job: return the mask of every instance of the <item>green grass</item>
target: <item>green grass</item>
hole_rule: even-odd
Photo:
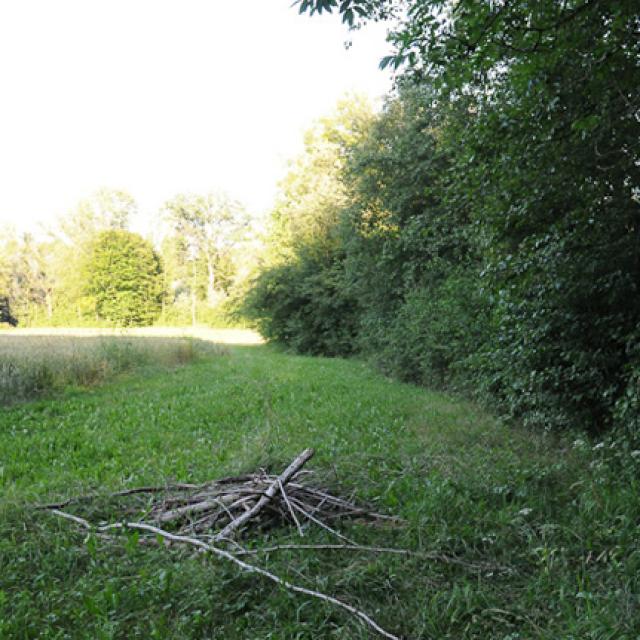
[[[98,388],[71,391],[54,398],[10,407],[0,414],[0,632],[2,638],[128,638],[317,639],[370,637],[362,626],[327,605],[284,592],[272,584],[186,550],[143,548],[125,536],[119,546],[80,534],[68,523],[31,507],[37,503],[94,491],[101,493],[171,479],[196,482],[264,466],[279,470],[305,446],[318,450],[312,462],[336,488],[407,519],[407,527],[394,528],[342,523],[343,530],[360,542],[452,555],[467,563],[488,562],[502,568],[478,571],[467,566],[417,558],[312,552],[285,552],[261,558],[261,565],[304,585],[339,596],[373,615],[384,627],[407,638],[638,639],[640,552],[638,548],[640,453],[626,450],[623,441],[590,442],[586,437],[533,434],[503,425],[467,402],[388,380],[359,362],[291,356],[263,346],[230,348],[228,356],[205,359],[168,371],[145,369]],[[297,541],[296,531],[271,532],[264,543]],[[329,541],[324,532],[314,530],[303,542]]]
[[[191,362],[199,352],[216,349],[210,344],[201,340],[195,350],[193,339],[187,338],[149,336],[51,335],[30,335],[22,333],[8,332],[0,337],[0,406],[49,394],[72,385],[87,386],[103,382],[123,372],[142,368],[149,365],[171,367]]]

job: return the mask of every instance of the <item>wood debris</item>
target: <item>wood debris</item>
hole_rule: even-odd
[[[412,555],[428,558],[430,554],[421,554],[402,549],[359,545],[336,529],[335,522],[347,518],[371,523],[401,525],[402,519],[378,513],[353,501],[337,496],[313,483],[315,473],[302,469],[315,452],[307,448],[279,475],[270,474],[263,470],[253,474],[224,478],[202,484],[176,484],[159,487],[152,486],[130,489],[111,494],[108,499],[115,502],[121,517],[116,523],[100,520],[95,524],[87,518],[60,510],[71,505],[89,505],[101,496],[89,495],[39,507],[92,532],[99,537],[116,541],[118,532],[129,530],[138,532],[140,544],[157,545],[160,538],[166,545],[177,544],[188,545],[232,563],[244,571],[260,575],[291,591],[321,600],[346,611],[377,634],[391,640],[400,640],[399,636],[386,631],[364,612],[345,602],[327,594],[294,584],[258,566],[246,562],[240,557],[289,549],[308,549]],[[294,527],[302,538],[309,527],[320,527],[339,540],[341,544],[289,544],[253,549],[245,549],[241,543],[251,535],[282,526]],[[431,554],[431,558],[448,562],[448,558]],[[145,500],[132,506],[131,499]]]

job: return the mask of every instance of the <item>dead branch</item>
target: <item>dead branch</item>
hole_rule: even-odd
[[[250,519],[254,517],[273,497],[279,489],[280,483],[283,485],[287,483],[295,473],[299,471],[302,467],[314,454],[314,449],[306,449],[289,465],[285,471],[272,482],[264,494],[252,508],[233,520],[217,534],[214,540],[219,541],[226,538]]]
[[[291,500],[295,508],[303,515],[320,526],[322,528],[328,531],[340,539],[344,540],[351,544],[355,544],[354,542],[345,536],[335,530],[308,512],[303,508],[298,500],[292,498]]]
[[[334,597],[317,591],[296,585],[266,570],[243,561],[229,552],[202,541],[196,538],[174,534],[149,524],[137,522],[120,522],[94,527],[86,519],[54,509],[50,511],[58,516],[71,520],[87,529],[102,533],[117,529],[122,530],[129,529],[149,532],[169,541],[190,545],[207,551],[238,566],[244,571],[262,576],[291,591],[309,596],[331,604],[344,610],[385,638],[392,640],[402,640],[399,636],[394,635],[384,629],[365,613],[357,608]]]
[[[291,504],[288,497],[283,485],[278,478],[280,492],[296,525],[298,531],[300,536],[303,538],[304,534],[299,521]]]

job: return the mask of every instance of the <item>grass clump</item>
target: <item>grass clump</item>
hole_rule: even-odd
[[[183,365],[194,360],[198,354],[215,351],[215,347],[203,341],[195,341],[190,338],[173,338],[130,336],[16,335],[0,335],[0,405],[38,397],[53,391],[58,391],[70,385],[89,386],[100,383],[121,373],[145,367],[170,367]]]

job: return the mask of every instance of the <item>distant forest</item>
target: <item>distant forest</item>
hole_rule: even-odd
[[[0,292],[9,298],[12,312],[22,326],[137,326],[154,324],[222,324],[230,322],[231,299],[239,295],[240,282],[248,275],[246,254],[250,253],[249,218],[242,205],[223,194],[178,195],[167,202],[158,214],[160,238],[144,238],[128,229],[137,211],[136,201],[129,193],[112,189],[101,189],[81,202],[38,240],[33,235],[5,232],[0,239]]]

